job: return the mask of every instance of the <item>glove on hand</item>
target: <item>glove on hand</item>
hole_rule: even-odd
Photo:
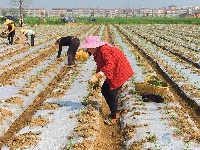
[[[99,88],[100,87],[101,87],[100,83],[100,79],[98,82],[93,83],[92,87],[93,86],[92,88],[95,90]]]
[[[99,79],[98,78],[96,75],[93,75],[89,81],[89,83],[94,83],[98,82]]]

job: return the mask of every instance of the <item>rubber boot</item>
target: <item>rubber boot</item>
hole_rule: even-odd
[[[31,38],[31,46],[34,46],[34,35],[32,33]]]

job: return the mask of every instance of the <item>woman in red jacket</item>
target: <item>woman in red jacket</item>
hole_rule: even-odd
[[[92,76],[92,78],[88,81],[93,83],[98,82],[99,79],[105,75],[106,79],[103,84],[101,88],[101,92],[105,99],[109,107],[111,112],[109,121],[111,122],[111,125],[115,123],[116,123],[117,119],[116,116],[118,104],[118,101],[117,96],[118,92],[122,86],[134,73],[129,62],[126,57],[120,49],[111,45],[110,44],[105,42],[101,42],[98,36],[88,36],[85,40],[85,41],[80,48],[85,48],[87,52],[94,56],[94,60],[95,60],[97,66],[97,70],[96,74]]]

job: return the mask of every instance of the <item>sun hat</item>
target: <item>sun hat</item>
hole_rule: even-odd
[[[62,37],[58,36],[57,35],[56,40],[54,44],[57,45],[59,43],[59,39],[62,39],[60,38]]]
[[[62,37],[58,36],[56,37],[56,41],[60,39]]]
[[[110,44],[105,42],[101,42],[99,37],[98,36],[94,36],[93,35],[86,37],[85,42],[79,47],[82,48],[86,48],[84,49],[91,48],[96,48],[102,46],[106,44],[110,45]]]
[[[25,33],[25,29],[21,29],[22,34],[24,31]]]
[[[12,20],[6,19],[7,20],[3,23],[6,24],[12,23]]]

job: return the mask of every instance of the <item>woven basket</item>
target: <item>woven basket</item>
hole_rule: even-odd
[[[0,32],[0,37],[3,38],[7,38],[8,36],[9,35],[3,32],[1,34]]]
[[[17,37],[17,39],[13,42],[16,44],[24,44],[25,43],[23,39],[21,37]]]
[[[147,76],[143,82],[141,82],[135,83],[135,89],[141,94],[152,94],[159,95],[163,97],[167,97],[167,95],[169,92],[169,88],[167,83],[161,81],[155,76]],[[158,85],[154,83],[157,82],[158,80],[161,85]]]

